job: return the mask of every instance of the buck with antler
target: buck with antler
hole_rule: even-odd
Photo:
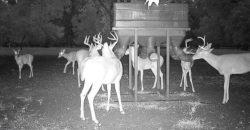
[[[81,83],[80,85],[80,79],[81,73],[80,73],[82,70],[84,66],[85,62],[88,57],[100,56],[99,52],[98,52],[102,47],[103,46],[102,43],[102,37],[99,32],[99,34],[98,35],[94,35],[93,37],[93,41],[97,44],[94,45],[90,43],[89,42],[89,36],[86,36],[84,42],[85,45],[89,46],[89,49],[87,53],[86,50],[82,49],[78,51],[77,51],[76,55],[78,64],[78,71],[77,69],[78,75],[78,86],[80,87]],[[104,89],[102,86],[102,90],[104,91]]]
[[[112,50],[118,41],[118,38],[116,34],[114,35],[112,34],[113,38],[108,38],[111,40],[115,40],[115,42],[109,45],[105,42],[102,49],[102,56],[100,56],[90,57],[86,59],[83,69],[80,71],[81,75],[81,80],[85,81],[83,89],[80,95],[81,99],[81,113],[80,115],[81,119],[85,120],[84,111],[84,101],[87,94],[88,93],[88,99],[91,113],[92,119],[95,123],[99,124],[99,122],[96,118],[95,112],[94,110],[93,101],[102,84],[107,84],[108,96],[108,101],[107,110],[109,110],[109,104],[111,92],[111,84],[115,84],[115,87],[118,99],[120,110],[121,113],[124,114],[124,111],[122,107],[120,93],[120,81],[122,76],[123,70],[123,68],[120,60],[117,58]]]
[[[157,61],[151,61],[148,57],[144,59],[139,57],[138,58],[138,71],[140,72],[141,76],[140,75],[141,81],[141,92],[144,91],[143,80],[143,75],[144,75],[143,71],[146,70],[150,69],[153,73],[155,77],[154,83],[152,88],[155,88],[156,87],[157,79]],[[125,55],[129,55],[129,53],[130,53],[132,57],[131,59],[133,64],[132,64],[134,68],[135,61],[134,60],[135,56],[134,52],[135,48],[134,46],[130,46],[131,51],[129,51],[129,49],[126,50]],[[163,74],[161,70],[160,71],[161,85],[161,89],[163,89]],[[164,61],[163,57],[161,55],[160,57],[160,67],[161,67]],[[139,48],[139,45],[138,46]]]
[[[193,62],[191,62],[181,61],[182,72],[182,76],[181,80],[180,87],[182,87],[182,82],[183,84],[184,91],[186,91],[186,87],[188,87],[187,80],[187,75],[189,72],[189,77],[192,88],[192,91],[195,92],[195,91],[192,80],[192,76],[191,69],[193,65]],[[183,52],[186,54],[194,54],[193,52],[188,50],[188,45],[187,47],[188,42],[192,41],[192,39],[186,39],[185,42],[185,47],[183,48]]]
[[[233,74],[242,74],[246,73],[250,71],[250,53],[232,54],[216,55],[211,53],[211,52],[213,49],[212,47],[211,49],[212,43],[210,43],[206,45],[205,36],[203,37],[197,37],[203,40],[204,44],[203,46],[199,46],[199,47],[193,57],[194,60],[199,59],[203,59],[206,61],[222,75],[224,75],[224,94],[222,103],[224,104],[228,102],[229,100],[229,88],[230,76]]]
[[[76,60],[76,51],[72,51],[68,53],[66,53],[66,49],[61,49],[63,50],[60,50],[58,57],[58,58],[65,57],[63,58],[67,59],[67,64],[66,62],[63,72],[66,73],[67,69],[67,67],[71,62],[72,64],[73,76],[74,74],[74,68]]]
[[[29,78],[33,77],[33,67],[32,63],[34,58],[33,55],[29,54],[19,55],[20,51],[20,49],[17,50],[13,49],[15,60],[19,68],[19,79],[21,79],[21,73],[23,65],[27,64],[29,66],[30,70]]]

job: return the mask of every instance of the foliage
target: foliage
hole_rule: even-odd
[[[196,11],[202,10],[200,11],[203,12],[203,13],[199,19],[200,21],[198,26],[200,27],[194,32],[198,35],[204,34],[207,35],[207,40],[208,38],[210,43],[211,42],[218,46],[240,46],[244,45],[246,47],[245,45],[250,43],[250,40],[248,35],[250,32],[250,19],[249,21],[250,13],[250,7],[249,9],[250,2],[247,0],[209,0],[210,1],[204,0],[197,0],[197,5],[199,2],[200,9]]]
[[[22,0],[15,4],[14,0],[8,0],[10,4],[6,4],[1,1],[0,4],[0,44],[6,46],[10,44],[15,47],[14,42],[18,46],[71,46],[82,45],[85,35],[92,35],[101,32],[105,35],[111,30],[113,15],[113,4],[117,0],[112,0],[108,1],[104,0],[28,0]],[[247,47],[250,42],[250,39],[248,35],[250,32],[250,0],[169,0],[168,3],[187,3],[189,6],[189,23],[191,30],[189,34],[193,37],[202,35],[206,35],[208,42],[212,42],[216,46],[237,46],[242,48]]]

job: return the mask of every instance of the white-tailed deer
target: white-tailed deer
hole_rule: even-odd
[[[189,77],[192,88],[192,91],[195,92],[195,91],[192,80],[192,76],[191,69],[193,65],[193,62],[191,62],[181,61],[182,72],[182,76],[181,80],[180,87],[182,87],[182,82],[183,84],[184,91],[186,91],[186,87],[188,87],[187,82],[187,75],[189,72]],[[191,39],[186,39],[185,42],[185,47],[183,48],[183,52],[187,54],[194,54],[193,52],[189,51],[188,52],[188,48],[187,43],[193,40]]]
[[[203,46],[199,46],[194,56],[193,57],[194,60],[199,59],[203,59],[207,62],[214,68],[222,75],[224,75],[224,94],[222,103],[224,104],[228,102],[229,100],[229,88],[230,76],[233,74],[241,74],[246,73],[250,71],[250,53],[233,54],[215,55],[210,52],[214,49],[210,47],[213,45],[210,43],[206,45],[205,38],[199,37],[197,37],[203,40],[204,44]]]
[[[15,58],[15,60],[19,68],[19,79],[21,79],[21,72],[23,65],[27,64],[29,66],[30,70],[29,78],[33,77],[33,67],[32,63],[34,58],[33,55],[29,54],[19,55],[20,51],[20,49],[17,50],[13,49],[14,54]]]
[[[147,4],[149,10],[150,5],[151,7],[154,2],[158,7],[159,5],[159,0],[146,0],[145,3],[146,4]]]
[[[103,46],[102,43],[102,37],[99,32],[99,34],[96,36],[95,34],[93,37],[93,41],[97,44],[95,45],[94,45],[90,43],[89,42],[89,36],[86,36],[84,42],[85,45],[89,46],[89,50],[88,51],[83,49],[77,51],[76,56],[78,64],[78,71],[77,69],[78,77],[78,86],[80,87],[81,83],[80,85],[80,73],[78,72],[81,72],[84,66],[84,61],[89,57],[100,56],[99,52],[98,52],[102,47]],[[103,86],[102,89],[103,90],[104,90]]]
[[[156,87],[157,79],[157,61],[151,61],[148,57],[144,59],[139,57],[138,58],[138,71],[140,72],[141,76],[140,75],[141,81],[141,91],[144,91],[143,82],[143,75],[144,75],[143,71],[146,70],[151,69],[151,70],[153,73],[155,77],[154,84],[152,88],[155,88]],[[134,59],[135,57],[134,51],[135,47],[134,46],[130,46],[131,52],[132,59],[131,57],[133,68],[135,63]],[[161,89],[163,89],[163,74],[161,70],[160,71],[161,85]],[[160,57],[160,67],[161,67],[164,61],[163,57],[161,55]],[[128,48],[125,53],[125,55],[129,55],[130,51],[129,52],[129,48]]]
[[[64,52],[67,50],[63,49],[59,52],[58,58],[59,58],[63,57],[67,59],[67,63],[65,64],[64,71],[62,72],[66,73],[67,69],[67,67],[71,62],[72,64],[73,76],[74,74],[74,68],[76,60],[76,51],[73,51],[68,53]]]
[[[121,61],[116,57],[112,50],[118,41],[118,39],[117,35],[111,35],[114,37],[115,41],[113,44],[109,45],[105,42],[102,49],[102,56],[100,56],[90,57],[86,59],[83,70],[79,73],[81,73],[81,81],[85,80],[84,86],[82,91],[80,95],[81,99],[81,106],[80,111],[81,109],[81,113],[80,115],[81,119],[85,120],[84,111],[84,101],[87,94],[88,93],[88,99],[91,113],[92,119],[95,123],[99,124],[98,120],[96,118],[95,112],[94,110],[93,101],[102,84],[107,84],[108,96],[108,101],[107,110],[109,110],[109,104],[111,92],[111,84],[115,84],[115,89],[117,94],[120,110],[121,113],[124,114],[124,111],[122,107],[120,93],[120,81],[123,73],[123,69]]]

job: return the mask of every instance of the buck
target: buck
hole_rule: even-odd
[[[186,87],[188,87],[187,82],[187,74],[189,74],[189,79],[192,87],[192,91],[195,92],[195,91],[192,80],[192,76],[191,69],[193,65],[193,62],[191,62],[181,61],[182,74],[181,83],[180,81],[180,86],[181,88],[183,83],[184,92],[185,90],[186,92]],[[185,47],[183,48],[183,52],[186,54],[196,54],[194,53],[193,52],[188,50],[188,45],[187,47],[188,42],[192,41],[192,39],[186,39],[185,42]]]
[[[81,74],[80,73],[84,67],[85,62],[88,57],[100,56],[99,52],[98,52],[102,47],[103,46],[102,43],[102,37],[99,32],[99,34],[98,35],[94,35],[93,37],[93,41],[97,44],[96,45],[90,44],[89,41],[89,36],[86,36],[84,42],[85,45],[89,46],[89,49],[87,53],[86,50],[82,49],[78,51],[77,51],[76,55],[78,64],[78,71],[77,69],[78,77],[78,84],[79,88],[81,86],[80,79]],[[102,90],[105,91],[103,87],[102,86]]]
[[[111,91],[111,84],[115,84],[115,89],[117,94],[120,110],[121,113],[124,114],[124,111],[122,107],[120,93],[120,82],[123,72],[123,68],[120,60],[117,58],[112,50],[118,41],[118,39],[117,34],[113,35],[112,33],[113,38],[108,38],[111,40],[115,40],[115,42],[109,45],[105,42],[102,49],[102,56],[100,56],[90,57],[86,59],[83,70],[81,70],[81,81],[85,81],[83,89],[80,95],[81,101],[80,114],[80,118],[85,121],[84,110],[84,101],[87,94],[88,93],[88,99],[91,113],[92,119],[95,123],[100,125],[98,120],[96,118],[95,112],[94,110],[93,101],[102,84],[107,84],[108,96],[107,109],[106,107],[107,112],[109,110],[109,106]]]
[[[66,63],[64,68],[63,73],[66,73],[67,69],[67,67],[71,62],[72,64],[73,76],[74,74],[74,68],[76,60],[76,51],[73,51],[68,53],[64,52],[66,51],[66,49],[62,49],[59,53],[58,58],[65,57],[63,58],[67,59],[67,63]]]
[[[21,73],[23,66],[23,65],[27,64],[29,66],[30,70],[29,78],[33,77],[33,67],[32,63],[34,58],[33,55],[29,54],[19,55],[20,51],[20,49],[17,50],[13,49],[15,60],[19,68],[19,79],[21,79]]]
[[[194,60],[199,59],[203,59],[214,68],[222,75],[224,75],[224,94],[222,103],[225,104],[229,101],[229,88],[230,76],[233,74],[242,74],[246,73],[250,71],[250,53],[232,54],[216,55],[210,52],[214,49],[212,47],[211,49],[212,43],[208,43],[206,46],[205,37],[206,36],[203,37],[197,37],[203,40],[204,45],[199,47],[193,57]]]
[[[149,10],[150,5],[151,7],[154,2],[158,7],[159,5],[159,0],[146,0],[145,3],[146,4],[147,4]]]
[[[145,91],[144,90],[143,81],[144,70],[146,70],[151,69],[151,70],[153,73],[155,77],[154,83],[152,88],[154,89],[156,87],[157,77],[157,61],[151,61],[148,57],[144,59],[139,57],[138,58],[138,71],[140,72],[141,76],[140,75],[141,81],[141,92]],[[126,50],[125,55],[129,55],[130,52],[132,57],[132,59],[131,57],[133,68],[135,63],[134,59],[135,57],[135,56],[134,52],[135,48],[134,46],[130,46],[131,51],[129,51],[129,49]],[[163,89],[163,74],[161,70],[160,71],[161,85],[161,89]],[[160,67],[161,67],[164,61],[162,56],[160,56]]]

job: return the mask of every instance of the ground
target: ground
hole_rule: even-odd
[[[66,59],[59,59],[55,56],[36,56],[34,60],[34,77],[28,79],[29,69],[26,65],[23,69],[22,80],[18,80],[18,69],[13,56],[0,56],[0,130],[61,130],[79,130],[86,129],[115,130],[119,129],[124,130],[166,130],[197,129],[201,130],[206,129],[212,129],[229,130],[238,129],[240,130],[249,129],[250,119],[250,90],[249,73],[241,75],[233,75],[230,84],[230,99],[228,103],[224,105],[222,104],[223,92],[223,76],[221,76],[210,66],[203,60],[195,61],[192,71],[194,85],[196,92],[192,94],[190,86],[185,93],[179,86],[181,75],[180,61],[171,60],[170,67],[170,97],[168,98],[156,94],[156,89],[152,90],[154,75],[149,71],[144,72],[144,79],[145,93],[139,94],[137,103],[133,102],[133,97],[128,87],[128,57],[122,58],[124,73],[121,82],[122,102],[125,111],[124,115],[120,114],[118,107],[118,103],[114,89],[112,89],[112,108],[107,112],[105,108],[107,98],[106,93],[100,90],[94,101],[97,119],[101,122],[101,126],[97,126],[92,122],[87,99],[85,107],[85,114],[87,118],[84,122],[79,116],[80,112],[80,93],[82,88],[78,88],[76,75],[72,75],[72,67],[68,65],[67,73],[63,73],[63,69]],[[165,89],[159,92],[164,95]],[[162,69],[165,73],[165,63]]]

